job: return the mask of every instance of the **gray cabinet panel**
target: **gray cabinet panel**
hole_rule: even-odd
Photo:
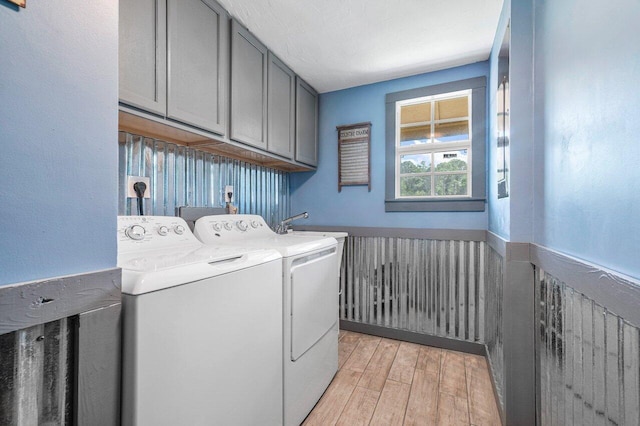
[[[166,114],[166,0],[120,0],[119,7],[119,94],[120,101],[129,105],[162,115]]]
[[[269,51],[268,61],[268,110],[267,114],[268,120],[268,130],[267,147],[268,151],[280,155],[289,159],[293,158],[295,139],[295,73],[289,68],[274,55]]]
[[[230,138],[237,141],[266,149],[267,122],[266,118],[267,110],[267,48],[234,19],[232,23],[231,68],[231,121]]]
[[[226,122],[228,67],[228,17],[225,10],[215,2],[206,0],[168,0],[168,102],[167,113],[168,117],[223,135],[226,133]]]
[[[317,165],[317,127],[318,105],[318,97],[317,93],[314,89],[301,79],[297,77],[296,82],[296,152],[295,157],[296,161],[315,166]]]

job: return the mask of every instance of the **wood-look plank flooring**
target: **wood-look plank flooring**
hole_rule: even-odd
[[[366,425],[450,425],[496,426],[501,424],[490,380],[487,364],[484,357],[340,330],[339,343],[339,369],[334,379],[302,425],[343,425],[347,426]]]

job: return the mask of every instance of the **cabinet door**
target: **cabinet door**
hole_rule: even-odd
[[[255,146],[266,150],[267,128],[267,48],[234,19],[232,23],[231,66],[231,122],[230,139]]]
[[[316,91],[304,81],[297,77],[296,82],[296,152],[295,157],[296,161],[315,166],[317,165],[317,128],[318,106],[318,96]]]
[[[267,113],[268,121],[268,128],[267,147],[268,151],[280,155],[289,159],[293,158],[295,139],[295,73],[289,68],[274,55],[269,51],[268,60],[268,109]]]
[[[223,135],[226,134],[226,124],[228,65],[228,15],[222,7],[212,0],[168,0],[168,117],[189,124]]]
[[[119,4],[119,97],[121,102],[164,116],[166,112],[166,0],[121,0]]]

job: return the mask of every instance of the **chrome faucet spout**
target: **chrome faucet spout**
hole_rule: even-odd
[[[286,234],[288,230],[289,226],[289,224],[295,220],[305,218],[305,219],[309,217],[308,212],[305,212],[298,214],[285,219],[280,222],[276,230],[276,233],[281,234]]]

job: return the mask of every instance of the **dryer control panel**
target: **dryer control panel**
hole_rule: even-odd
[[[265,248],[276,249],[285,257],[291,256],[301,253],[305,253],[326,248],[336,247],[337,243],[336,239],[328,236],[316,236],[293,234],[278,234],[271,229],[260,215],[235,214],[233,215],[214,215],[202,217],[196,221],[193,233],[198,239],[206,244],[215,245],[232,245],[238,247]]]
[[[262,216],[246,214],[228,214],[226,215],[216,215],[203,217],[196,222],[196,228],[201,233],[213,234],[221,238],[228,238],[239,239],[250,238],[252,239],[269,237],[276,235],[267,224]]]

